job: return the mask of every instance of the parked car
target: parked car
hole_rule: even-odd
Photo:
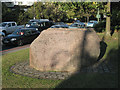
[[[74,23],[78,23],[82,26],[85,27],[86,25],[82,22],[79,21],[81,20],[75,20]]]
[[[46,29],[47,29],[53,25],[55,24],[51,21],[45,20],[30,20],[27,25],[29,29],[30,28],[35,28],[39,30],[40,32]]]
[[[37,22],[41,21],[39,20],[41,19],[33,19],[29,20],[29,22],[24,26],[29,27],[30,27],[32,23]]]
[[[88,22],[86,27],[94,27],[97,23],[98,25],[98,22],[94,20],[92,20]]]
[[[34,28],[25,28],[21,29],[18,29],[11,34],[3,38],[2,42],[4,43],[2,44],[7,44],[5,45],[11,44],[20,46],[24,44],[30,43],[41,33],[39,31]]]
[[[0,32],[0,45],[2,45],[2,40],[4,36],[5,38],[5,34],[2,32]]]
[[[5,34],[4,33],[0,31],[0,37],[3,37],[1,38],[5,37]]]
[[[69,26],[63,22],[55,22],[55,25],[53,26],[63,28],[68,28]]]
[[[49,28],[69,28],[67,26],[61,25],[54,25]]]
[[[4,33],[5,35],[13,33],[16,29],[19,29],[24,27],[24,25],[17,26],[17,23],[15,22],[3,22],[1,23],[0,24],[0,31]]]
[[[54,25],[49,28],[64,28],[60,25]]]
[[[84,28],[86,27],[82,25],[79,23],[74,23],[70,25],[69,28]]]

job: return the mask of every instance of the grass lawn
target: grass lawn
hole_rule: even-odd
[[[115,32],[112,37],[106,39],[105,41],[107,45],[107,49],[105,54],[103,58],[104,58],[106,63],[110,63],[114,65],[114,70],[115,68],[117,72],[118,68],[118,52],[120,48],[119,49],[120,45],[117,43],[119,43],[118,40],[118,32]],[[105,33],[98,33],[99,36],[102,40],[102,38],[104,34]]]
[[[29,49],[24,49],[26,50],[23,50],[7,54],[3,55],[2,60],[2,87],[5,88],[50,88],[50,87],[52,88],[58,84],[59,84],[60,80],[53,80],[37,79],[28,77],[14,74],[9,71],[10,67],[16,63],[28,60],[29,56]]]
[[[85,73],[79,74],[75,74],[71,76],[71,77],[66,80],[56,80],[40,79],[32,78],[24,76],[19,75],[12,73],[9,71],[10,67],[16,63],[25,61],[29,59],[29,49],[24,49],[26,50],[22,50],[15,52],[3,55],[2,58],[2,87],[5,88],[57,88],[65,87],[72,88],[116,88],[118,84],[117,82],[118,78],[117,74],[106,73],[102,74],[96,73],[91,73],[87,74]],[[104,42],[108,43],[106,44],[108,45],[106,53],[104,57],[104,58],[106,61],[106,63],[111,63],[115,66],[118,65],[118,58],[117,54],[118,48],[118,33],[114,33],[112,38],[110,38]],[[103,35],[103,33],[98,33],[98,34],[100,37],[100,39]],[[117,69],[116,66],[115,69]]]

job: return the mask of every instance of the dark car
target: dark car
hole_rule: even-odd
[[[24,29],[19,29],[15,31],[11,34],[3,38],[2,42],[4,43],[2,44],[7,44],[5,45],[11,44],[20,46],[24,44],[31,43],[36,37],[37,39],[37,36],[41,33],[39,31],[33,28],[22,28]]]
[[[53,25],[55,24],[51,21],[45,20],[35,20],[33,21],[29,21],[29,23],[27,25],[28,28],[35,28],[39,30],[40,32],[46,29],[47,29]]]

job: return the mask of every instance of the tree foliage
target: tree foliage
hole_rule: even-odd
[[[111,30],[115,30],[115,29],[119,30],[120,28],[120,12],[119,8],[120,2],[112,2],[111,5],[111,27],[112,25]]]
[[[6,7],[3,3],[2,8],[3,11],[2,14],[3,21],[15,21],[21,24],[23,23],[24,25],[27,21],[28,22],[29,19],[33,19],[35,15],[36,20],[37,19],[41,19],[45,18],[55,21],[70,21],[68,20],[76,18],[79,19],[81,21],[88,22],[91,17],[93,18],[91,19],[96,19],[96,15],[98,11],[98,7],[100,11],[100,13],[101,15],[105,13],[106,13],[106,3],[104,2],[44,2],[46,3],[40,2],[35,2],[34,5],[33,5],[29,8],[28,9],[28,10],[23,12],[23,10],[22,12],[18,6],[15,10],[13,10],[11,9]],[[119,12],[115,10],[116,11],[112,11],[112,19],[113,17],[112,21],[115,22],[113,21],[118,20],[120,19],[116,18],[116,14],[113,13],[117,13]],[[118,13],[118,16],[117,17],[120,15]]]
[[[79,19],[83,19],[84,17],[89,18],[91,15],[92,17],[93,15],[94,19],[97,13],[97,9],[98,7],[102,9],[101,12],[102,14],[104,10],[104,4],[102,3],[95,4],[92,2],[47,2],[44,4],[41,2],[36,2],[38,3],[34,3],[34,4],[31,8],[30,7],[26,13],[29,14],[29,18],[33,18],[35,14],[36,19],[45,18],[47,18],[54,21],[63,21],[76,18]]]
[[[20,11],[21,13],[25,12],[23,11],[22,9],[21,11],[19,6],[15,7],[17,8],[12,10],[12,8],[8,8],[3,2],[2,4],[2,19],[3,23],[5,21],[16,21],[17,23],[19,16]]]

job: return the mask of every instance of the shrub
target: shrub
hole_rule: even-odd
[[[101,32],[105,31],[106,21],[104,20],[102,21],[99,22],[99,23],[94,26],[95,31],[97,32]]]

